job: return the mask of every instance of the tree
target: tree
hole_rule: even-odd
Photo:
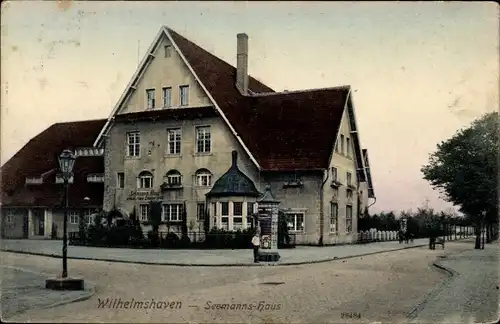
[[[422,167],[421,171],[427,181],[444,195],[444,199],[460,207],[460,211],[469,216],[476,226],[476,238],[475,249],[480,248],[480,231],[484,221],[491,229],[491,225],[498,222],[498,200],[497,193],[499,138],[498,126],[499,122],[499,116],[496,112],[487,114],[474,122],[467,128],[461,130],[449,139],[438,144],[437,151],[431,154],[428,164]],[[483,212],[486,217],[482,218]]]

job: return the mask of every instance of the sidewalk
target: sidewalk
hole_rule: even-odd
[[[500,314],[499,270],[498,269],[500,249],[500,243],[496,242],[492,244],[486,244],[484,250],[468,250],[439,260],[434,264],[450,273],[451,277],[438,288],[418,307],[414,311],[410,318],[412,323],[485,323],[498,321]]]
[[[156,249],[133,249],[68,246],[68,257],[72,259],[82,259],[132,263],[183,266],[251,266],[268,265],[265,263],[253,264],[252,250],[178,250]],[[325,262],[337,259],[367,255],[424,246],[428,246],[428,239],[416,239],[413,243],[401,244],[397,241],[322,247],[299,246],[294,249],[285,249],[279,250],[282,259],[275,265],[292,265]],[[3,251],[55,257],[62,257],[62,241],[56,240],[1,240],[1,247]]]

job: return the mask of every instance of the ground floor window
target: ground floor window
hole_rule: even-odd
[[[243,218],[241,217],[233,217],[233,230],[237,231],[238,230],[242,230],[243,228]]]
[[[6,215],[6,223],[9,224],[13,224],[14,222],[15,212],[12,210],[7,210]]]
[[[346,207],[346,233],[351,233],[352,231],[352,206],[348,205]]]
[[[149,220],[149,205],[144,204],[139,206],[139,217],[140,221],[145,222]]]
[[[224,230],[229,230],[229,217],[223,217],[221,218],[222,224],[221,228]]]
[[[198,203],[197,206],[197,217],[198,221],[201,221],[205,219],[206,210],[205,206],[206,207],[205,203]]]
[[[183,204],[164,204],[163,207],[162,217],[162,221],[180,221],[182,220],[183,208]]]
[[[335,233],[337,232],[338,216],[338,205],[339,204],[331,202],[330,219],[330,231],[331,233]]]
[[[72,224],[78,224],[79,222],[79,211],[69,211],[68,214],[69,223]]]
[[[295,231],[300,232],[304,231],[304,213],[287,213],[287,219],[288,227],[289,231]]]

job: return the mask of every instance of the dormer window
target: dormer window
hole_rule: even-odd
[[[62,184],[64,183],[64,179],[62,175],[61,174],[57,174],[55,180],[56,184]],[[68,183],[72,184],[74,181],[74,176],[71,176],[68,181]]]

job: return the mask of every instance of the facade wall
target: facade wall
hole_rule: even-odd
[[[232,159],[232,150],[238,150],[238,168],[256,182],[257,189],[262,190],[259,186],[259,176],[256,168],[229,130],[221,118],[208,118],[201,120],[177,120],[159,121],[155,123],[147,122],[138,122],[134,124],[115,124],[110,131],[105,152],[105,165],[106,163],[104,209],[109,211],[114,207],[123,209],[130,214],[135,207],[138,214],[140,204],[150,202],[132,198],[131,194],[137,190],[137,178],[142,171],[150,171],[154,177],[152,190],[160,193],[160,186],[166,179],[167,171],[176,170],[182,175],[182,190],[172,190],[161,193],[161,200],[165,203],[186,203],[188,222],[193,221],[198,228],[197,216],[197,203],[205,202],[205,195],[212,187],[201,187],[196,184],[196,171],[202,169],[206,169],[212,173],[212,184],[230,168]],[[196,154],[196,126],[210,126],[211,132],[211,153]],[[181,153],[177,155],[170,155],[167,151],[167,132],[168,128],[181,128]],[[139,130],[141,146],[139,157],[126,157],[126,133]],[[117,172],[123,172],[125,176],[125,185],[123,189],[118,188]]]
[[[147,101],[146,90],[151,89],[155,89],[155,104],[157,110],[163,108],[163,99],[162,88],[167,87],[172,87],[171,100],[173,108],[180,106],[180,86],[189,86],[189,96],[188,107],[210,106],[211,102],[185,64],[180,56],[171,45],[167,37],[164,36],[156,50],[153,58],[150,64],[139,81],[134,91],[119,113],[127,113],[147,110]],[[170,46],[170,57],[165,57],[165,46]]]
[[[325,222],[324,244],[346,243],[353,242],[357,239],[358,193],[363,190],[362,204],[367,205],[367,190],[362,188],[367,184],[358,181],[356,169],[357,168],[354,147],[352,139],[350,135],[350,127],[348,111],[346,108],[343,116],[338,136],[336,146],[332,158],[327,182],[324,187],[324,200]],[[351,183],[357,188],[353,190],[352,200],[349,201],[347,197],[347,172],[351,173]],[[352,210],[352,226],[351,231],[347,231],[346,220],[347,206],[351,206]],[[336,168],[337,179],[342,185],[337,188],[331,186],[334,175],[331,167]],[[336,222],[332,216],[332,203],[337,203],[337,213]],[[331,223],[337,223],[333,226],[330,226]],[[343,138],[343,145],[341,143]]]
[[[23,238],[24,230],[24,222],[25,222],[24,218],[27,217],[27,209],[10,209],[2,208],[1,213],[1,224],[2,230],[1,228],[2,237],[5,238],[18,239]]]

